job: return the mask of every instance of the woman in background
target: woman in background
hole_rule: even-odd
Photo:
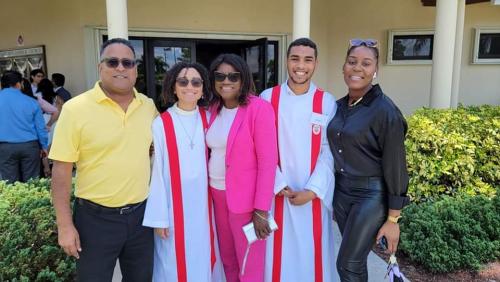
[[[49,148],[50,146],[53,135],[53,131],[54,127],[59,115],[59,111],[57,106],[58,100],[56,93],[54,91],[54,86],[50,80],[45,78],[38,83],[37,93],[33,93],[38,99],[42,99],[53,107],[51,109],[55,108],[55,111],[47,112],[44,111],[44,117],[46,121],[46,125],[49,131]]]
[[[32,90],[32,86],[29,81],[25,78],[23,78],[21,86],[21,91],[28,96],[33,98],[37,100],[42,110],[46,125],[46,129],[48,133],[49,141],[49,151],[53,135],[53,129],[55,122],[57,119],[60,111],[46,99],[42,98],[43,94],[39,94],[35,96]],[[49,161],[47,157],[43,157],[41,160],[41,171],[40,173],[41,177],[51,177],[51,171]],[[48,85],[45,81],[42,85],[42,90],[40,90],[40,86],[38,87],[39,91],[43,91],[47,93],[53,92],[54,91],[47,88],[51,85],[50,80]],[[47,96],[51,94],[47,94]]]

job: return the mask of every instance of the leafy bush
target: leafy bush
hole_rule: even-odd
[[[54,211],[51,204],[48,180],[36,180],[28,183],[18,183],[10,185],[0,181],[0,281],[74,281],[75,263],[73,259],[68,258],[58,246]]]
[[[435,199],[441,195],[450,195],[461,194],[494,196],[496,187],[500,187],[500,133],[500,106],[481,106],[479,107],[460,107],[454,110],[419,109],[408,120],[409,130],[406,142],[408,168],[410,177],[409,194],[413,202],[418,202]]]
[[[404,217],[401,223],[401,241],[398,249],[410,257],[410,259],[421,264],[433,272],[447,272],[459,269],[471,269],[478,270],[483,263],[500,259],[500,196],[491,199],[483,195],[475,196],[462,195],[453,197],[446,196],[439,200],[420,204],[413,203],[403,210]]]

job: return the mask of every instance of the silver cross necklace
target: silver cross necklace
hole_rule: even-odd
[[[189,143],[190,149],[193,150],[195,144],[193,140],[198,126],[198,113],[195,113],[195,124],[194,129],[191,135],[188,132],[182,121],[181,115],[179,112],[183,110],[181,109],[180,109],[176,106],[177,108],[175,112],[178,117],[179,122],[190,142]]]

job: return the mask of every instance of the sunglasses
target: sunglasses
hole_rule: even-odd
[[[220,82],[226,81],[225,80],[227,77],[230,82],[237,82],[239,81],[241,77],[240,72],[233,72],[227,73],[227,74],[215,71],[214,73],[214,77],[215,81]]]
[[[187,87],[190,82],[194,88],[198,88],[202,87],[203,83],[203,80],[200,78],[194,78],[190,80],[184,77],[179,77],[177,78],[176,79],[176,83],[181,87]]]
[[[378,44],[378,41],[374,39],[350,39],[349,42],[349,47],[355,47],[364,46],[368,47],[377,48]]]
[[[112,58],[103,58],[101,61],[101,63],[105,63],[107,67],[112,68],[116,68],[119,66],[120,62],[122,66],[126,69],[131,69],[135,67],[136,63],[136,61],[135,60],[127,59],[128,58],[119,59],[115,57],[110,57]]]

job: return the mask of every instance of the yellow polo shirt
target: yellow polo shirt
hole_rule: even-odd
[[[129,106],[126,113],[117,103],[107,97],[97,82],[93,89],[75,97],[64,104],[56,127],[49,158],[55,160],[76,163],[77,170],[75,195],[107,207],[118,207],[143,201],[147,198],[150,175],[150,169],[149,148],[152,142],[151,124],[157,113],[153,100],[135,91],[135,97]]]

